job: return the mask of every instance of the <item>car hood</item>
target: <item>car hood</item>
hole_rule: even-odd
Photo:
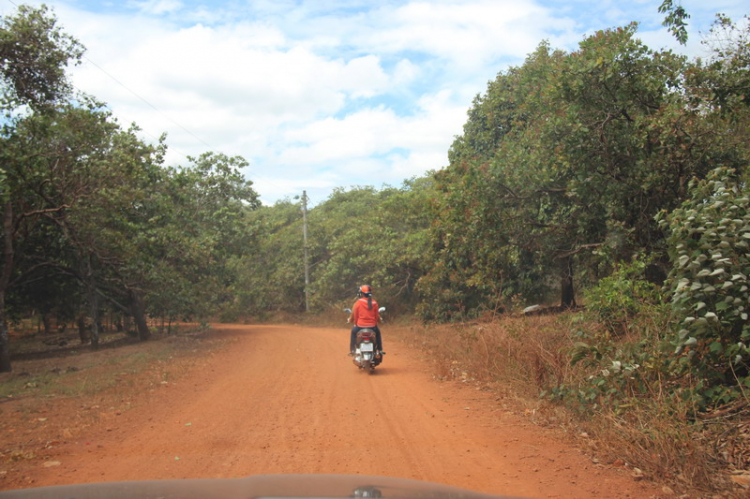
[[[119,499],[206,499],[211,498],[236,499],[309,498],[399,499],[489,499],[508,496],[498,496],[477,493],[462,489],[423,481],[397,478],[360,475],[261,475],[232,479],[189,479],[111,482],[43,487],[0,492],[0,499],[92,499],[96,498]]]

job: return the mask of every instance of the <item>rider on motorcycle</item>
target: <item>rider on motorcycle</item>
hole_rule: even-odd
[[[377,303],[372,297],[372,287],[368,285],[361,285],[358,290],[358,299],[353,306],[351,314],[346,322],[354,324],[351,331],[350,340],[350,354],[353,355],[355,350],[355,341],[357,332],[364,328],[372,329],[376,335],[376,347],[380,355],[386,354],[382,350],[382,340],[380,331],[378,327],[380,320],[379,308]]]

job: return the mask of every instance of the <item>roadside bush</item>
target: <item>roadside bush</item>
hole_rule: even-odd
[[[620,414],[629,409],[639,400],[661,392],[663,382],[668,375],[669,351],[668,344],[665,340],[669,330],[669,312],[666,306],[657,303],[642,305],[639,311],[628,317],[627,322],[630,329],[639,333],[636,337],[625,338],[598,324],[596,314],[580,313],[571,324],[573,346],[567,351],[572,369],[570,377],[561,384],[549,387],[540,396],[562,403],[577,414],[586,414],[606,408]]]
[[[671,248],[673,267],[668,280],[677,327],[676,335],[672,337],[675,358],[671,367],[676,374],[694,377],[696,381],[692,395],[700,408],[727,403],[740,397],[747,399],[746,390],[750,389],[750,322],[748,318],[750,303],[750,188],[731,169],[717,168],[711,172],[705,180],[690,182],[690,199],[669,215],[661,217],[661,225],[669,230],[668,242]]]
[[[669,348],[666,342],[670,316],[668,307],[662,304],[659,288],[645,279],[646,261],[635,257],[631,263],[620,265],[609,277],[602,279],[585,293],[587,310],[572,316],[569,328],[573,345],[567,352],[572,369],[570,378],[557,386],[547,387],[542,396],[562,403],[579,414],[588,414],[606,407],[620,413],[633,405],[633,399],[641,399],[659,391],[658,382],[667,373]]]
[[[586,309],[597,314],[599,320],[612,334],[626,334],[633,319],[645,305],[654,304],[660,302],[660,294],[658,288],[653,284],[645,280],[646,263],[636,257],[630,264],[622,265],[609,276],[600,280],[597,285],[585,292]]]
[[[669,215],[660,215],[660,224],[669,230],[668,240],[673,267],[665,286],[672,298],[671,307],[660,304],[658,290],[643,278],[644,263],[638,260],[621,267],[586,294],[591,322],[600,322],[604,328],[578,328],[574,345],[570,352],[571,364],[582,369],[579,378],[552,388],[544,394],[582,412],[607,406],[627,408],[633,404],[631,398],[639,398],[669,386],[669,392],[688,402],[694,411],[701,411],[745,397],[750,385],[750,324],[748,317],[750,299],[750,197],[747,186],[729,169],[717,168],[704,180],[690,182],[690,199]]]

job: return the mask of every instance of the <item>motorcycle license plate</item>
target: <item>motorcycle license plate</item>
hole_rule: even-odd
[[[364,343],[360,345],[360,351],[363,352],[372,352],[374,349],[374,345],[371,343]]]

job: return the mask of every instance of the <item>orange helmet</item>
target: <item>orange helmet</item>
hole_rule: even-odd
[[[358,292],[359,296],[361,296],[368,297],[372,295],[372,287],[369,285],[362,285],[361,287],[360,285]]]

